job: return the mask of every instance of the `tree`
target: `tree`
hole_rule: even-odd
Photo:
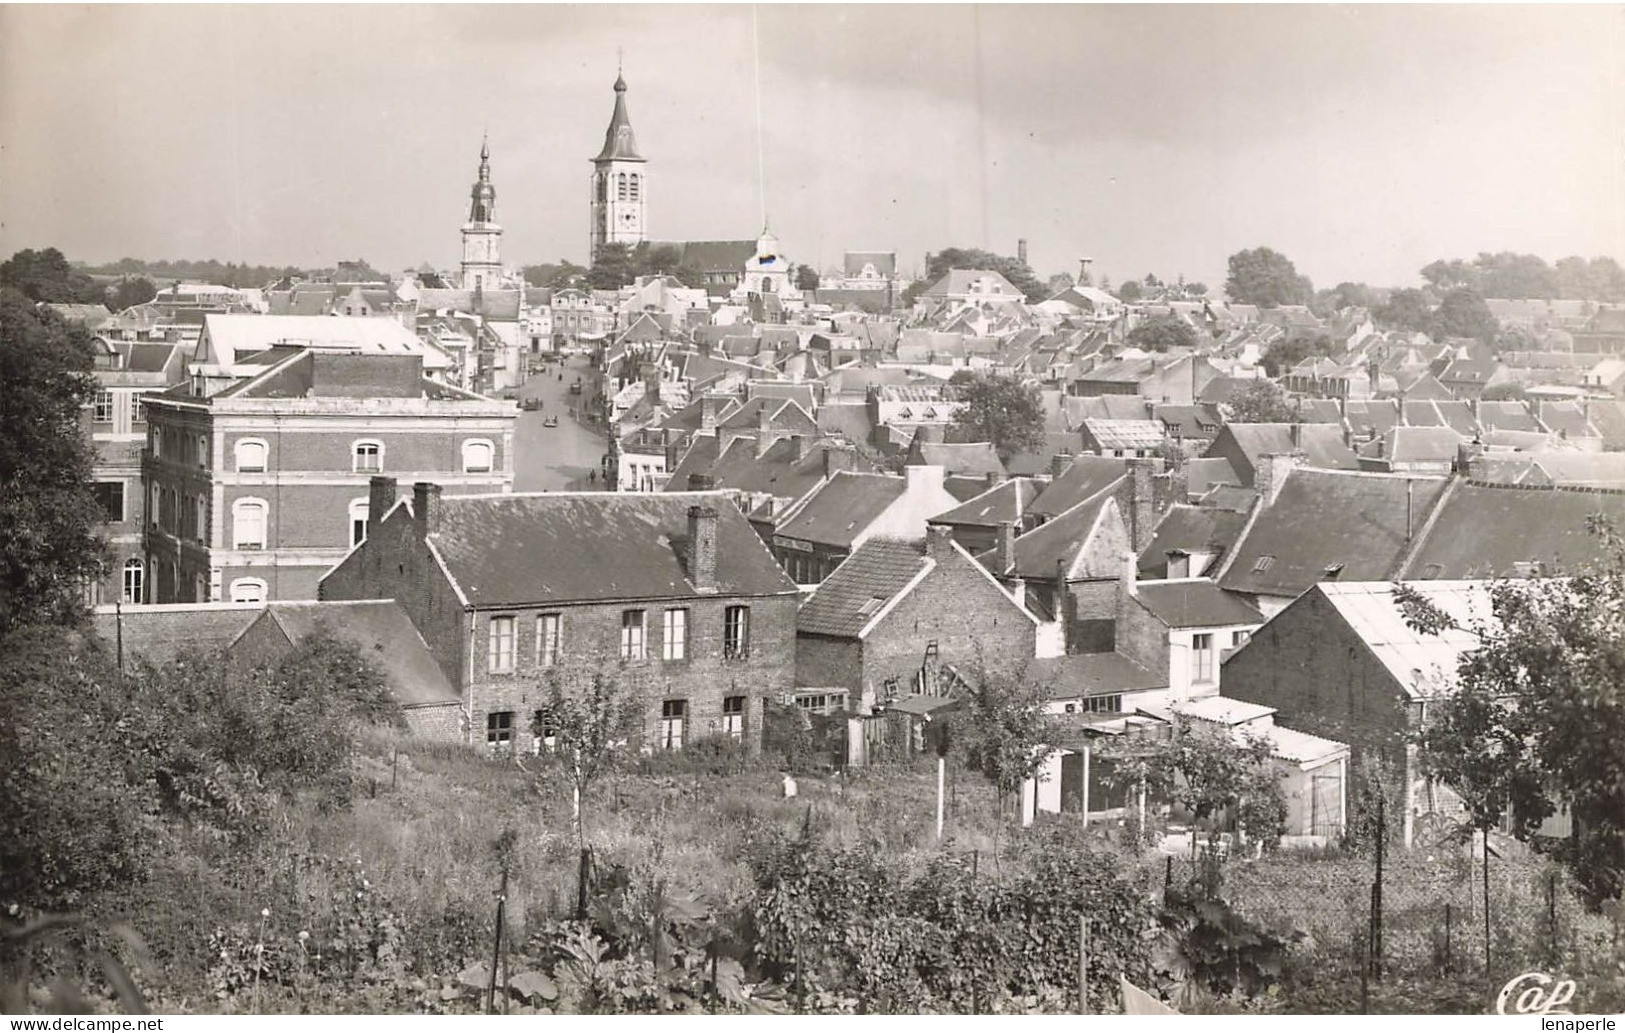
[[[1437,342],[1453,337],[1470,338],[1490,343],[1494,341],[1500,325],[1481,296],[1471,289],[1461,288],[1446,294],[1438,308],[1433,312],[1428,333]]]
[[[959,707],[949,717],[948,735],[950,748],[960,753],[969,769],[982,775],[994,788],[1001,815],[1013,794],[1018,798],[1023,782],[1035,777],[1047,754],[1042,747],[1048,725],[1045,685],[1027,679],[1025,665],[1013,671],[990,669],[978,650],[978,656],[959,692]],[[1003,821],[995,825],[995,864],[998,858],[998,830]]]
[[[1249,735],[1237,742],[1224,731],[1204,729],[1187,720],[1177,720],[1171,737],[1164,739],[1132,739],[1102,747],[1102,756],[1113,762],[1103,777],[1113,790],[1170,799],[1191,815],[1198,826],[1208,825],[1210,842],[1216,841],[1219,831],[1215,819],[1227,811],[1244,837],[1271,847],[1285,831],[1286,808],[1279,778],[1271,763],[1271,745],[1266,737]]]
[[[1185,321],[1174,315],[1157,315],[1144,320],[1127,335],[1127,342],[1130,346],[1153,352],[1166,352],[1170,350],[1194,348],[1198,341],[1196,331]]]
[[[1276,378],[1308,358],[1318,356],[1335,357],[1342,354],[1343,349],[1341,345],[1325,333],[1313,331],[1296,331],[1287,337],[1276,341],[1268,346],[1260,362],[1269,376]]]
[[[1420,741],[1424,770],[1457,790],[1478,828],[1490,828],[1509,817],[1515,837],[1529,841],[1558,800],[1569,805],[1575,835],[1560,850],[1594,903],[1625,892],[1625,752],[1618,747],[1625,738],[1625,541],[1610,523],[1596,516],[1587,528],[1598,539],[1601,555],[1592,565],[1569,578],[1494,582],[1489,585],[1490,618],[1469,624],[1479,646],[1460,657],[1456,692],[1432,705]],[[1456,623],[1412,591],[1395,592],[1413,630],[1434,635]]]
[[[1050,276],[1046,282],[1047,297],[1053,297],[1062,293],[1077,285],[1077,283],[1072,275],[1064,271]]]
[[[534,679],[542,695],[531,731],[559,761],[572,790],[572,815],[579,847],[584,847],[586,798],[591,786],[626,757],[633,743],[641,738],[646,707],[647,688],[627,669],[564,658],[539,672]]]
[[[1350,308],[1369,308],[1371,304],[1371,290],[1366,284],[1345,281],[1330,289],[1317,292],[1315,299],[1315,307],[1324,314],[1334,314]]]
[[[596,290],[616,290],[633,282],[636,274],[636,267],[632,248],[623,242],[609,242],[600,245],[594,254],[592,266],[586,275],[586,286]]]
[[[815,291],[819,288],[821,280],[817,269],[807,264],[799,264],[795,269],[794,283],[796,288],[801,291]]]
[[[1267,247],[1260,247],[1235,253],[1229,259],[1225,291],[1231,301],[1268,308],[1284,305],[1307,304],[1314,292],[1309,279],[1298,274],[1292,262],[1283,255]]]
[[[40,302],[93,304],[104,301],[105,291],[89,275],[73,268],[63,254],[54,247],[39,251],[25,249],[17,252],[8,260],[0,264],[0,287],[12,287],[31,300]]]
[[[1141,300],[1145,294],[1139,281],[1127,280],[1115,292],[1120,301],[1127,303],[1133,303]]]
[[[1234,392],[1228,402],[1223,405],[1229,422],[1240,423],[1296,423],[1300,416],[1300,405],[1281,387],[1272,381],[1260,379],[1252,382]]]
[[[122,311],[131,307],[149,302],[156,296],[156,288],[146,277],[138,276],[132,278],[123,278],[112,288],[108,306],[114,311]]]
[[[1017,454],[1036,449],[1044,444],[1045,417],[1041,396],[1036,386],[1027,384],[1014,376],[988,374],[965,377],[958,386],[959,400],[966,404],[954,414],[954,425],[965,429],[977,440],[991,441],[1003,461]]]
[[[0,639],[12,628],[31,623],[74,623],[84,616],[83,587],[103,572],[105,545],[99,534],[99,508],[91,482],[95,451],[81,424],[82,409],[91,403],[96,387],[91,375],[93,353],[89,333],[37,308],[16,291],[0,288],[0,398],[4,398],[5,416],[0,422]]]
[[[525,266],[522,273],[526,282],[529,286],[558,289],[579,285],[587,275],[588,269],[561,257],[557,262]]]
[[[1376,324],[1383,329],[1419,332],[1427,332],[1432,323],[1433,301],[1425,291],[1411,287],[1392,291],[1386,304],[1377,307],[1372,314]]]

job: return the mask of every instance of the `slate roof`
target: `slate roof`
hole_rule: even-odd
[[[1572,573],[1581,566],[1600,559],[1599,541],[1586,530],[1589,516],[1604,515],[1617,527],[1625,527],[1625,492],[1586,488],[1495,485],[1462,479],[1453,485],[1419,547],[1402,572],[1405,577],[1436,579],[1509,577],[1526,575],[1525,564],[1542,563],[1549,573]]]
[[[1480,401],[1477,411],[1477,420],[1481,429],[1486,430],[1537,431],[1541,429],[1527,407],[1523,402],[1512,400]]]
[[[1212,488],[1220,485],[1241,487],[1241,481],[1228,460],[1222,457],[1204,457],[1187,460],[1185,469],[1187,493],[1196,496],[1204,495]]]
[[[843,561],[818,587],[797,613],[797,633],[855,638],[880,610],[926,569],[927,561],[923,543],[878,538],[867,541]]]
[[[1019,477],[1010,479],[984,491],[957,507],[930,519],[927,523],[938,524],[987,527],[1019,522],[1039,492],[1039,486],[1031,479]]]
[[[1055,517],[1117,483],[1127,472],[1127,463],[1124,459],[1096,456],[1079,456],[1041,492],[1030,508],[1030,513],[1046,519]]]
[[[273,620],[296,645],[322,624],[337,638],[352,644],[380,668],[399,703],[409,706],[459,702],[461,697],[445,675],[417,629],[398,602],[390,599],[352,602],[270,602],[266,619]]]
[[[905,492],[906,482],[902,477],[880,474],[861,474],[843,471],[838,473],[816,491],[775,531],[778,536],[838,547],[850,547],[854,538],[871,524]]]
[[[1169,560],[1168,553],[1175,550],[1187,552],[1199,551],[1212,553],[1215,558],[1209,570],[1218,570],[1224,555],[1233,545],[1245,524],[1245,514],[1223,509],[1176,504],[1171,506],[1157,526],[1151,540],[1139,555],[1138,568],[1143,576],[1165,576]]]
[[[1344,417],[1352,434],[1357,437],[1380,435],[1400,423],[1400,407],[1397,400],[1389,399],[1375,400],[1348,400],[1344,407]]]
[[[1211,580],[1200,578],[1155,582],[1142,582],[1136,585],[1134,597],[1141,606],[1168,627],[1176,629],[1262,624],[1264,620],[1257,609],[1236,596],[1221,589]]]
[[[115,649],[122,623],[123,648],[127,657],[145,656],[156,664],[166,662],[182,652],[226,647],[265,610],[266,603],[205,603],[201,604],[151,604],[97,607],[91,625],[111,649]]]
[[[688,507],[701,504],[717,511],[716,595],[757,596],[793,593],[795,588],[725,492],[633,493],[581,492],[442,497],[440,529],[429,537],[470,604],[477,607],[519,606],[628,599],[697,597],[684,565]]]
[[[1403,426],[1390,429],[1380,440],[1382,452],[1377,458],[1390,463],[1419,462],[1453,462],[1466,438],[1451,427],[1443,426]],[[1362,447],[1361,454],[1367,456],[1377,456],[1373,444]]]
[[[1420,533],[1429,509],[1445,486],[1445,478],[1413,475],[1356,473],[1298,468],[1290,472],[1273,505],[1259,513],[1217,580],[1227,591],[1292,597],[1327,577],[1329,566],[1342,565],[1336,576],[1344,580],[1380,580],[1392,574],[1407,546],[1407,526],[1412,535]]]
[[[1476,432],[1477,426],[1469,403],[1461,400],[1417,400],[1408,398],[1403,403],[1404,423],[1412,427],[1449,427],[1464,437],[1470,437]]]
[[[957,443],[922,441],[917,433],[908,453],[907,464],[943,466],[948,475],[967,477],[984,477],[990,474],[1002,477],[1007,473],[992,444],[987,442]]]
[[[1358,469],[1358,458],[1343,440],[1341,427],[1325,424],[1298,424],[1295,442],[1292,423],[1231,423],[1226,425],[1209,452],[1216,455],[1222,454],[1219,447],[1228,433],[1252,466],[1256,467],[1259,457],[1266,454],[1285,454],[1300,450],[1306,455],[1305,465],[1321,469]],[[1236,470],[1246,483],[1252,481],[1252,471]]]
[[[796,456],[797,442],[791,438],[781,438],[775,441],[758,457],[754,439],[736,438],[710,465],[709,474],[713,479],[713,487],[768,494],[780,499],[799,499],[816,486],[824,476],[824,452],[835,446],[830,442],[801,441],[802,455]],[[858,466],[867,469],[867,462],[855,457]]]
[[[125,369],[134,372],[163,372],[173,358],[176,351],[182,348],[181,344],[165,343],[147,343],[137,342],[130,345]]]
[[[1012,571],[994,571],[995,574],[1013,574],[1028,579],[1054,581],[1058,564],[1064,562],[1069,574],[1103,511],[1113,500],[1112,493],[1104,491],[1015,539]],[[986,564],[992,561],[992,555],[981,557]]]
[[[1168,680],[1150,671],[1128,657],[1116,652],[1089,654],[1075,654],[1028,660],[1024,673],[1026,681],[1044,686],[1046,697],[1051,700],[1066,700],[1167,687]]]

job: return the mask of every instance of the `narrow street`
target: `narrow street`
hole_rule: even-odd
[[[591,367],[588,357],[571,356],[566,360],[548,365],[544,371],[527,380],[520,392],[521,401],[532,397],[541,400],[543,406],[537,410],[521,410],[515,430],[515,492],[594,490],[603,486],[600,463],[607,450],[607,441],[601,432],[580,420],[579,406],[585,396],[569,394],[569,386],[580,376],[585,384]],[[557,417],[557,426],[544,426],[549,417]]]

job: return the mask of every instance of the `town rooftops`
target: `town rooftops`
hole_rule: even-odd
[[[453,363],[449,356],[423,342],[397,320],[388,317],[286,316],[208,313],[194,359],[230,367],[243,355],[265,351],[279,345],[370,354],[421,355],[428,370],[451,368]]]
[[[881,474],[863,474],[840,471],[811,495],[775,532],[777,536],[839,547],[850,547],[853,541],[906,491],[906,481],[903,477]]]
[[[1605,516],[1617,527],[1625,527],[1625,492],[1588,488],[1490,484],[1471,480],[1457,480],[1443,499],[1420,544],[1401,573],[1408,578],[1443,579],[1529,576],[1541,568],[1547,573],[1570,573],[1600,558],[1602,550],[1597,538],[1588,531],[1588,521],[1594,516]]]
[[[985,527],[1019,523],[1027,508],[1038,495],[1039,487],[1033,480],[1024,477],[1010,479],[985,490],[957,507],[930,519],[928,523]]]
[[[1354,470],[1358,468],[1358,458],[1343,440],[1341,427],[1326,424],[1246,423],[1229,423],[1221,431],[1208,454],[1225,455],[1225,437],[1232,439],[1241,454],[1240,458],[1251,467],[1256,468],[1260,456],[1268,454],[1284,454],[1299,451],[1305,453],[1305,465],[1322,469]],[[1236,469],[1236,473],[1247,484],[1253,483],[1254,469]]]
[[[905,463],[911,465],[927,465],[942,466],[948,474],[956,476],[983,477],[989,475],[1004,476],[1006,471],[993,445],[987,442],[950,443],[924,440],[918,432],[911,444]]]
[[[1113,486],[1126,475],[1127,465],[1124,459],[1098,456],[1081,456],[1072,460],[1068,467],[1046,487],[1033,502],[1030,510],[1035,516],[1047,519],[1052,518],[1097,495],[1104,489]]]
[[[352,644],[379,667],[399,703],[407,707],[459,702],[460,697],[428,649],[427,644],[400,604],[392,599],[363,601],[271,602],[261,620],[272,620],[294,645],[301,642],[319,627],[325,627],[334,637]]]
[[[1228,591],[1277,596],[1295,596],[1318,582],[1329,579],[1374,580],[1390,576],[1412,539],[1421,533],[1427,514],[1446,484],[1444,477],[1314,470],[1299,467],[1290,471],[1275,501],[1257,514],[1217,580]]]
[[[1138,567],[1142,574],[1159,576],[1167,570],[1171,553],[1210,553],[1216,568],[1218,562],[1233,545],[1245,523],[1245,514],[1215,507],[1174,504],[1157,525],[1152,538],[1140,555]]]
[[[1263,618],[1255,608],[1235,595],[1223,591],[1211,580],[1203,578],[1140,582],[1135,585],[1133,598],[1150,613],[1169,628],[1179,629],[1263,624]]]
[[[1103,571],[1090,572],[1078,569],[1080,556],[1097,531],[1109,508],[1116,507],[1111,491],[1102,490],[1093,497],[1013,540],[1013,568],[1007,571],[993,570],[996,575],[1012,575],[1032,580],[1054,582],[1059,568],[1067,578],[1107,573]],[[984,563],[994,564],[994,552],[989,552],[980,557]]]
[[[1458,625],[1435,633],[1419,631],[1407,622],[1405,612],[1395,597],[1394,584],[1385,581],[1317,584],[1314,589],[1329,603],[1378,660],[1413,697],[1427,698],[1455,686],[1460,655],[1479,646],[1480,640],[1471,629],[1493,619],[1488,581],[1408,581],[1407,586]]]
[[[1024,673],[1026,681],[1044,686],[1046,697],[1051,700],[1080,699],[1084,697],[1167,688],[1167,679],[1152,672],[1119,652],[1088,654],[1073,654],[1028,660]]]
[[[1161,422],[1149,419],[1127,420],[1111,420],[1089,419],[1084,421],[1083,430],[1085,444],[1092,440],[1096,446],[1104,451],[1153,450],[1162,444],[1167,434]]]
[[[265,608],[265,603],[218,603],[105,605],[96,607],[91,624],[110,649],[115,649],[121,635],[126,657],[144,656],[156,663],[164,663],[183,652],[225,647],[237,638]]]
[[[864,543],[841,563],[818,587],[802,606],[797,615],[797,632],[838,637],[861,638],[892,602],[935,565],[927,556],[923,543],[876,538]]]
[[[706,594],[729,596],[765,596],[795,593],[795,588],[726,493],[717,492],[631,493],[601,492],[445,496],[439,500],[439,527],[427,537],[468,606],[485,608],[633,599],[693,598]],[[687,566],[689,508],[698,505],[716,512],[715,593],[700,593]]]

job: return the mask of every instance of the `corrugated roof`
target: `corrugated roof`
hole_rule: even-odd
[[[685,564],[688,507],[701,504],[717,512],[716,595],[758,595],[793,594],[794,586],[726,494],[718,492],[652,493],[585,492],[444,497],[439,531],[430,537],[471,604],[480,607],[540,605],[625,599],[697,597]]]
[[[923,543],[877,538],[865,542],[832,572],[802,606],[797,615],[797,632],[840,637],[854,637],[927,566]]]
[[[1456,684],[1460,655],[1480,645],[1478,637],[1468,629],[1493,619],[1488,582],[1480,581],[1414,581],[1406,583],[1427,601],[1450,616],[1459,627],[1432,634],[1415,630],[1406,623],[1403,610],[1395,599],[1393,585],[1387,582],[1322,584],[1315,587],[1395,679],[1412,697],[1427,697],[1450,691]]]
[[[1100,448],[1110,450],[1125,449],[1154,449],[1164,441],[1166,432],[1161,422],[1150,420],[1109,420],[1089,419],[1084,422],[1083,431],[1086,443],[1091,437]]]

